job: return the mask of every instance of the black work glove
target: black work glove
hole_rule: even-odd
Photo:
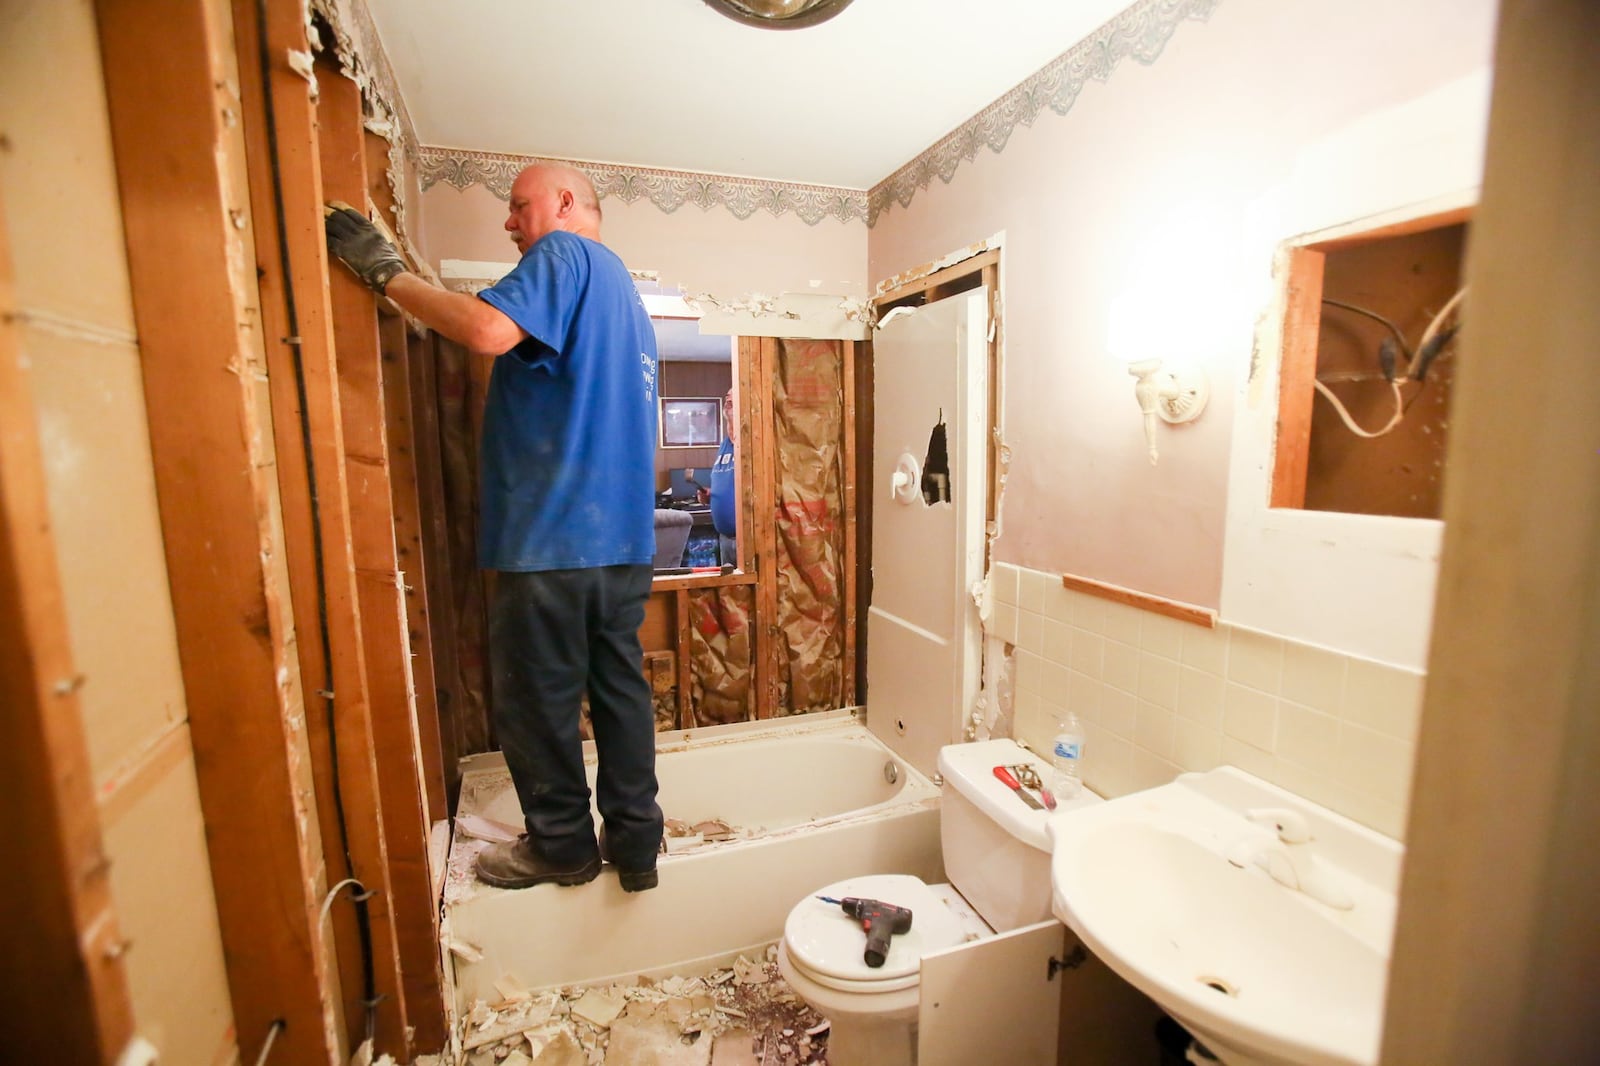
[[[367,217],[349,205],[333,200],[325,206],[325,230],[329,251],[357,275],[370,288],[381,295],[391,279],[407,269],[398,252]]]

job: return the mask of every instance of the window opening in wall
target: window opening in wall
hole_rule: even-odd
[[[737,491],[727,462],[719,474],[719,458],[726,449],[730,463],[736,462],[737,438],[734,397],[734,338],[700,334],[696,318],[652,314],[658,348],[659,437],[656,455],[655,570],[669,573],[737,566],[737,536],[728,500],[712,501],[718,490],[735,499]],[[717,527],[719,516],[727,533]]]
[[[1465,210],[1294,248],[1290,260],[1272,506],[1391,516],[1436,518],[1440,516],[1452,383],[1464,308],[1463,266],[1469,231]]]

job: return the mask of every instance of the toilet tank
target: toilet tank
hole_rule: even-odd
[[[1084,789],[1073,800],[1059,804],[1056,811],[1035,810],[994,775],[994,767],[1030,764],[1048,781],[1048,765],[1009,738],[946,746],[939,751],[938,768],[943,781],[941,795],[941,843],[945,870],[950,882],[996,932],[1005,932],[1051,918],[1050,844],[1046,832],[1046,820],[1062,811],[1101,802],[1101,798]]]

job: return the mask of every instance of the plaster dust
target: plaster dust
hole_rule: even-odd
[[[598,986],[573,986],[535,994],[515,988],[496,1004],[477,1001],[459,1022],[456,1044],[462,1051],[453,1066],[648,1066],[797,1066],[826,1063],[828,1023],[796,996],[777,971],[775,944],[756,960],[740,955],[732,965],[695,976],[673,975],[653,981],[645,976]]]

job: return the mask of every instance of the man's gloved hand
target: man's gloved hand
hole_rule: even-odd
[[[401,257],[393,246],[366,216],[349,205],[337,200],[325,205],[325,230],[329,251],[355,273],[370,288],[381,295],[391,279],[407,269]]]

